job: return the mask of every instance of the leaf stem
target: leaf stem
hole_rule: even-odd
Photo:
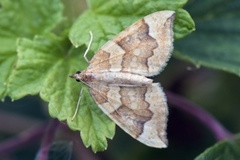
[[[59,121],[56,119],[52,119],[49,124],[46,130],[45,131],[44,137],[43,137],[41,146],[37,156],[39,158],[37,159],[44,160],[48,160],[48,153],[50,148],[55,135],[55,133],[59,125]]]
[[[230,137],[232,136],[232,133],[231,133],[227,130],[211,115],[200,107],[196,105],[177,95],[169,92],[166,92],[167,98],[169,103],[177,107],[175,108],[180,109],[196,118],[198,120],[212,132],[217,140],[219,141]]]
[[[22,146],[34,142],[40,138],[43,134],[45,130],[46,126],[46,124],[42,124],[37,127],[34,127],[22,133],[15,137],[4,141],[5,142],[0,143],[0,155],[6,155],[11,153],[20,148],[22,148]]]

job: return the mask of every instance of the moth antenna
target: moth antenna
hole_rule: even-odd
[[[83,86],[80,90],[79,99],[78,100],[76,109],[73,116],[72,115],[71,121],[73,121],[76,116],[78,112],[81,100],[83,91]]]
[[[88,46],[84,54],[84,57],[87,63],[89,63],[89,61],[86,56],[91,46],[93,40],[93,36],[92,31],[89,31],[90,36],[90,40],[88,44]]]

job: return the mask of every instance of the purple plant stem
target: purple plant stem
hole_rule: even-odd
[[[59,129],[66,134],[67,134],[69,141],[70,141],[74,142],[73,149],[74,158],[76,159],[89,160],[101,160],[99,159],[109,160],[109,158],[105,156],[104,158],[99,155],[99,154],[100,153],[96,154],[89,148],[86,148],[83,143],[79,134],[79,132],[69,130],[69,127],[64,123],[60,123]]]
[[[22,133],[15,137],[4,141],[5,142],[0,143],[0,155],[6,155],[20,148],[23,148],[21,147],[26,145],[26,144],[34,142],[40,138],[43,134],[45,130],[46,126],[46,124],[42,124],[37,127],[34,127]]]
[[[168,92],[166,92],[166,95],[169,103],[175,106],[176,106],[176,108],[180,109],[196,118],[197,119],[205,126],[210,130],[211,130],[215,137],[218,141],[228,138],[232,136],[232,133],[231,133],[227,130],[211,115],[200,107],[175,94]]]
[[[45,129],[44,138],[43,136],[41,147],[39,151],[38,156],[37,156],[39,160],[47,160],[48,158],[48,153],[50,148],[55,135],[55,133],[58,127],[59,123],[60,122],[56,119],[53,119],[49,124],[46,130]]]

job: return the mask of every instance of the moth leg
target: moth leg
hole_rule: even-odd
[[[72,122],[76,116],[78,112],[81,100],[83,91],[83,86],[80,90],[79,98],[77,104],[74,114],[71,119]]]
[[[83,56],[87,63],[89,63],[89,61],[86,56],[91,46],[93,40],[93,36],[92,31],[89,31],[90,36],[90,40],[88,44],[87,48],[84,54],[84,56]]]

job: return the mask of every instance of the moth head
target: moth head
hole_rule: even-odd
[[[75,74],[71,75],[68,76],[71,78],[73,78],[78,82],[82,81],[81,80],[81,71],[77,71]]]

